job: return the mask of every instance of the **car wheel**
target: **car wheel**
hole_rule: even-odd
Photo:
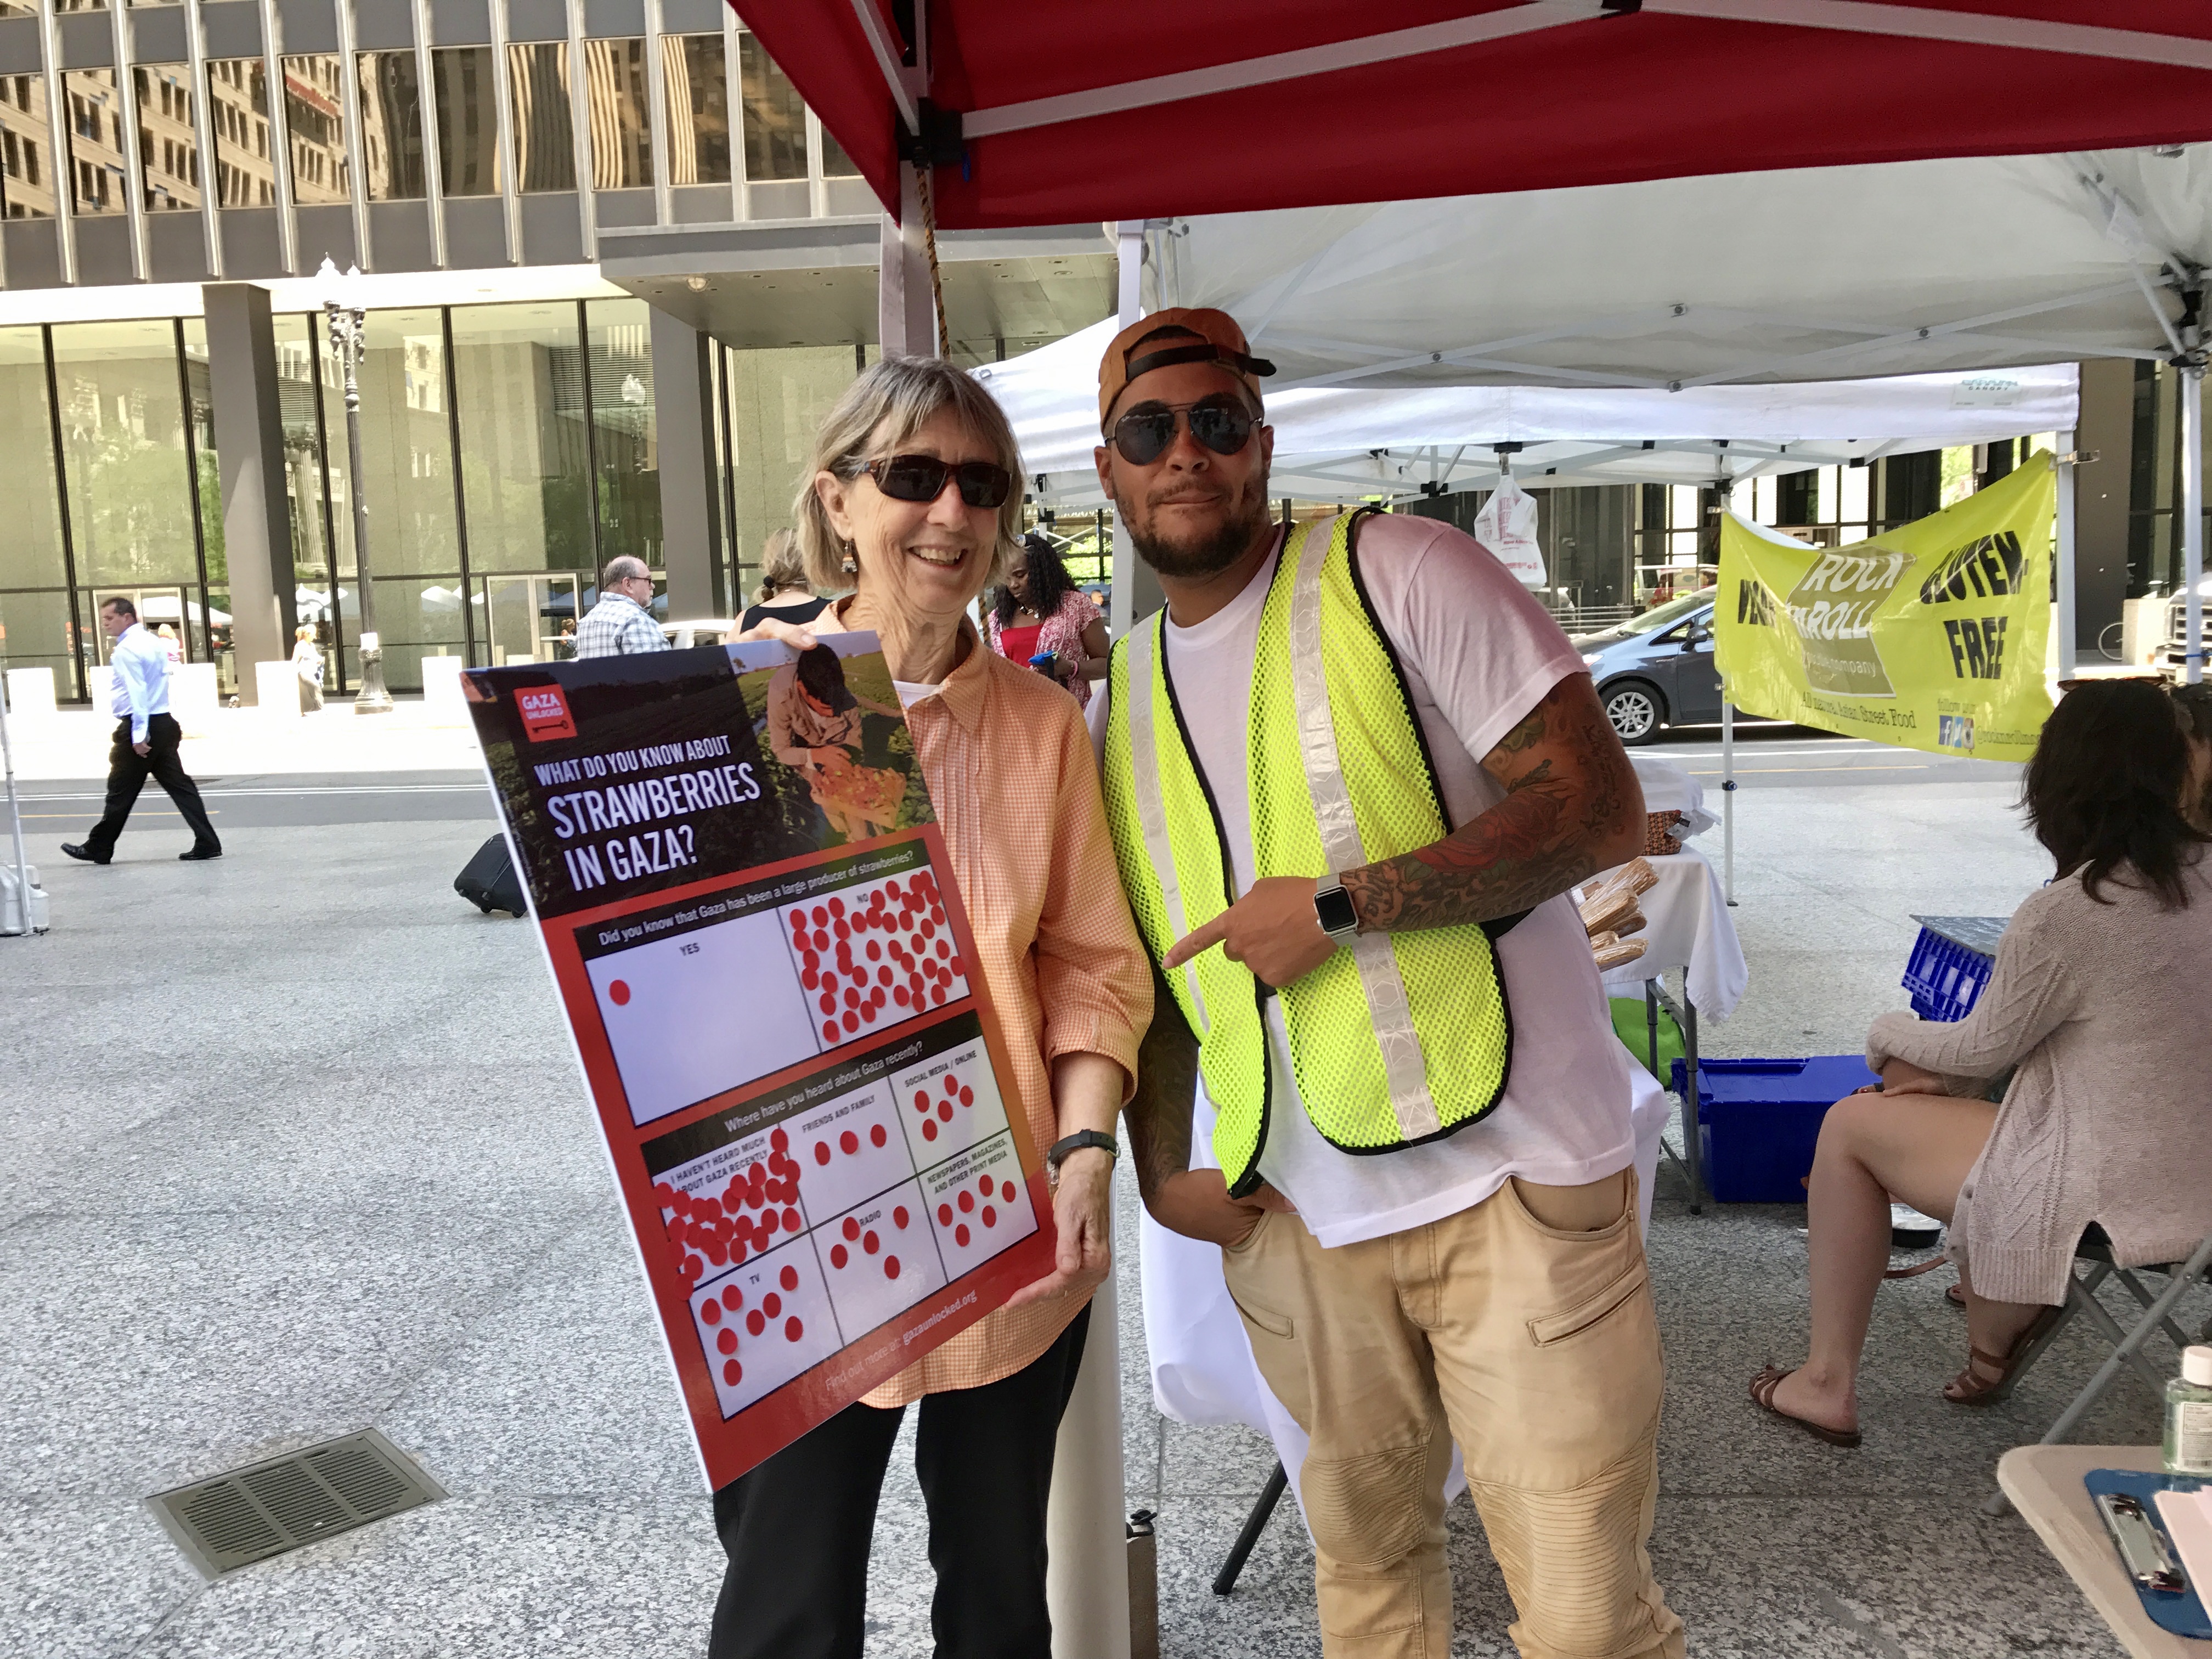
[[[1662,726],[1662,714],[1658,695],[1654,689],[1640,683],[1628,682],[1607,689],[1601,696],[1605,714],[1624,745],[1636,745],[1650,741]]]

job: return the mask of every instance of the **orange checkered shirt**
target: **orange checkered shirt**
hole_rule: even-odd
[[[1118,878],[1091,744],[1076,699],[1036,672],[993,653],[964,623],[966,654],[934,695],[909,706],[906,714],[976,943],[978,959],[1010,1051],[1030,1138],[1041,1152],[1060,1137],[1050,1085],[1050,1062],[1065,1053],[1091,1052],[1113,1059],[1125,1072],[1124,1102],[1133,1091],[1139,1047],[1152,1014],[1152,971]],[[1011,1375],[1038,1358],[1079,1312],[1082,1304],[1062,1298],[992,1313],[864,1397],[869,1406],[895,1407],[931,1393],[986,1385]]]

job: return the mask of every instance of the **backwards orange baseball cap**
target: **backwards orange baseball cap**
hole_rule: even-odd
[[[1244,381],[1257,403],[1261,398],[1258,378],[1276,373],[1273,363],[1250,355],[1247,339],[1237,320],[1218,308],[1176,308],[1152,313],[1121,331],[1105,350],[1099,369],[1099,404],[1102,428],[1122,392],[1140,376],[1152,370],[1185,363],[1206,362],[1219,364]]]

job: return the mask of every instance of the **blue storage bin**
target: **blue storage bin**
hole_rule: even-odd
[[[1914,916],[1923,926],[1901,982],[1910,994],[1914,1009],[1923,1019],[1950,1023],[1963,1018],[1974,1005],[1991,973],[1998,939],[2009,919],[1999,917]]]
[[[1716,1202],[1802,1203],[1821,1122],[1829,1106],[1863,1086],[1881,1081],[1857,1054],[1800,1058],[1703,1060],[1698,1066],[1700,1142],[1705,1178]],[[1679,1095],[1686,1086],[1685,1063],[1677,1060],[1673,1067],[1672,1085]]]

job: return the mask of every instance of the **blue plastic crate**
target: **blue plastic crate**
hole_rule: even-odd
[[[1949,1023],[1963,1018],[1973,1006],[1992,971],[1997,941],[2009,919],[2000,917],[1915,916],[1923,927],[1901,981],[1916,1011],[1923,1019]]]
[[[1799,1058],[1702,1060],[1698,1066],[1700,1141],[1705,1181],[1716,1202],[1802,1203],[1824,1113],[1838,1099],[1878,1079],[1857,1054]],[[1686,1088],[1685,1064],[1676,1060],[1671,1079],[1677,1094]]]

